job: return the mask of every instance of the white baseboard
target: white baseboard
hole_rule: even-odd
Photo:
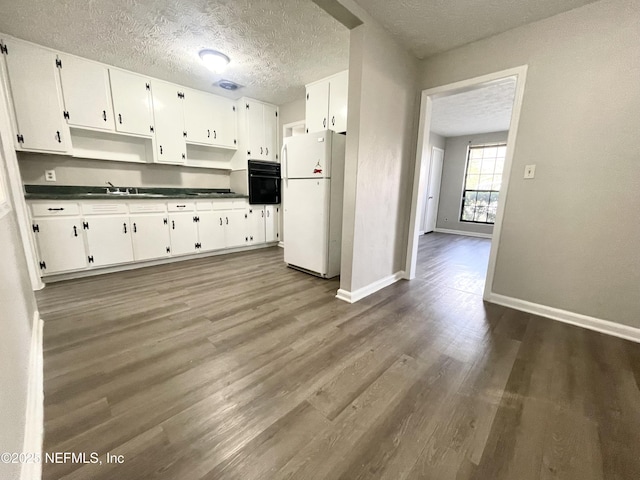
[[[285,242],[281,241],[278,243],[278,247],[283,248],[284,248],[284,243]]]
[[[349,303],[354,303],[392,284],[405,277],[405,271],[400,271],[390,275],[371,284],[351,292],[343,289],[339,289],[336,295],[336,298]]]
[[[491,239],[493,234],[482,233],[476,232],[472,232],[457,230],[445,229],[439,228],[435,228],[434,231],[438,233],[443,233],[450,234],[467,236],[483,238],[487,238]]]
[[[602,319],[576,313],[540,304],[538,304],[494,293],[490,293],[486,301],[548,318],[613,336],[640,343],[640,329]]]
[[[35,311],[33,320],[29,363],[27,401],[25,429],[23,448],[23,453],[42,455],[43,443],[44,410],[43,377],[43,322],[40,318],[39,312]],[[22,464],[20,480],[31,480],[40,479],[42,475],[42,467],[41,462],[27,462]]]

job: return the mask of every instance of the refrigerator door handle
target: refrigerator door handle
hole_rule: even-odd
[[[284,168],[282,169],[283,175],[284,180],[285,178],[285,182],[288,181],[288,158],[287,153],[286,144],[282,146],[281,153],[281,160],[284,165]]]

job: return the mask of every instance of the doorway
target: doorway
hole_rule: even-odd
[[[496,212],[486,275],[483,292],[483,297],[487,299],[492,289],[495,265],[500,243],[500,233],[508,191],[514,147],[516,140],[520,113],[523,98],[527,67],[522,66],[422,91],[418,144],[415,169],[409,232],[408,239],[405,272],[405,278],[410,280],[416,277],[420,233],[426,231],[427,225],[430,175],[427,175],[431,168],[432,151],[430,138],[434,119],[434,100],[451,97],[489,87],[511,78],[515,83],[515,90],[511,106],[510,121],[506,143],[506,149],[502,174],[503,184]],[[461,198],[461,207],[464,207],[464,198]],[[460,220],[464,220],[461,215]]]

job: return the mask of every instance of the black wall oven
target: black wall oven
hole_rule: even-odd
[[[281,171],[279,163],[262,161],[248,160],[248,167],[249,204],[277,204],[281,203]]]

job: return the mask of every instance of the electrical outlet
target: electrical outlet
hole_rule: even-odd
[[[51,182],[55,182],[56,180],[56,175],[55,170],[46,170],[45,173],[45,180]]]
[[[535,177],[535,173],[536,165],[526,165],[525,168],[524,175],[524,179],[532,179]]]

